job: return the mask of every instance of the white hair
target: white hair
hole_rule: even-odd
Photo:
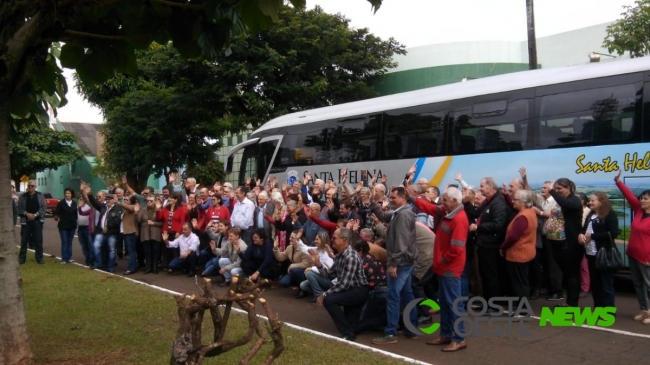
[[[320,186],[321,188],[324,187],[325,183],[324,180],[320,179],[316,179],[314,183],[316,185]]]
[[[273,192],[271,196],[271,199],[276,202],[283,203],[284,203],[284,200],[281,193],[279,192]]]
[[[268,195],[266,191],[261,191],[258,196],[258,198],[261,197],[268,200]]]
[[[462,203],[462,194],[460,190],[458,188],[454,187],[450,187],[445,190],[444,195],[447,195],[447,197],[454,200],[458,203]]]
[[[418,185],[419,184],[424,183],[428,184],[430,182],[425,178],[421,178],[417,180]]]
[[[192,177],[190,177],[186,179],[186,181],[192,184],[196,184],[196,179]]]

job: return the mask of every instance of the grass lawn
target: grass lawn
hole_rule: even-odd
[[[104,365],[121,364],[136,365],[169,364],[170,345],[174,339],[178,324],[175,302],[172,296],[98,271],[92,271],[73,265],[55,265],[48,257],[45,265],[37,265],[32,259],[20,267],[23,281],[28,328],[35,364],[77,365]],[[404,364],[401,361],[346,345],[342,343],[283,327],[286,348],[275,364]],[[205,364],[237,364],[249,346],[243,346],[216,358],[206,359]],[[226,338],[243,335],[248,326],[244,315],[232,313]],[[211,339],[212,323],[207,311],[204,321],[204,342]],[[272,347],[270,343],[264,346],[252,363],[257,363],[266,356]]]

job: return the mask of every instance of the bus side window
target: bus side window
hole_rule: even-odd
[[[381,120],[381,114],[359,117],[352,119],[345,119],[336,121],[336,129],[333,130],[331,146],[331,150],[328,162],[322,162],[333,164],[340,163],[359,162],[370,161],[379,159],[379,152],[378,145]]]
[[[611,143],[631,139],[635,120],[636,86],[632,84],[590,89],[540,96],[537,101],[540,106],[539,144],[536,148],[548,148],[579,145],[594,145]]]
[[[486,102],[468,103],[470,106],[456,108],[454,112],[452,140],[454,154],[498,152],[523,150],[527,148],[527,137],[529,113],[529,99],[520,99],[512,100],[502,99]]]
[[[444,155],[444,123],[448,113],[447,104],[432,104],[389,111],[385,112],[383,122],[384,128],[382,146],[382,159],[394,159],[439,156]]]

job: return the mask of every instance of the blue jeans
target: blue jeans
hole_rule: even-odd
[[[294,285],[299,285],[306,280],[303,268],[292,268],[287,275],[284,275],[280,281],[281,286],[286,288],[290,287]]]
[[[212,252],[210,248],[207,248],[199,251],[199,260],[198,265],[203,265],[207,266],[208,262],[216,257]]]
[[[95,268],[102,268],[102,248],[104,244],[108,244],[108,256],[107,271],[114,273],[115,269],[116,255],[116,244],[118,240],[118,235],[109,235],[102,233],[98,233],[95,238],[94,244],[94,248]]]
[[[439,294],[440,316],[440,333],[442,336],[455,342],[462,342],[465,336],[461,336],[454,331],[454,324],[459,317],[453,310],[453,304],[455,299],[461,296],[461,278],[441,277],[439,275]],[[465,312],[463,304],[460,300],[457,305],[457,311],[460,313]],[[464,326],[464,322],[460,321],[458,329],[464,335],[465,331]]]
[[[126,249],[127,253],[129,257],[128,271],[132,272],[136,272],[139,267],[137,260],[137,236],[134,234],[124,234],[123,236]]]
[[[325,291],[332,287],[332,282],[327,278],[322,276],[320,273],[310,270],[305,273],[306,280],[300,283],[300,289],[307,292],[312,292],[315,297],[319,297]]]
[[[220,258],[221,257],[214,257],[205,264],[205,267],[203,272],[205,276],[212,275],[220,270],[219,262]]]
[[[94,263],[93,246],[93,242],[87,226],[79,226],[77,231],[78,239],[84,255],[85,259],[85,266],[92,266]]]
[[[74,237],[75,229],[59,229],[60,236],[61,240],[61,254],[62,262],[70,262],[72,255],[72,242]]]
[[[235,267],[230,270],[226,270],[223,275],[224,277],[224,282],[230,282],[232,278],[232,276],[238,275],[243,273],[243,270],[239,267]],[[222,268],[231,264],[232,264],[231,260],[228,258],[220,258],[218,261],[218,265]]]
[[[387,306],[387,324],[384,330],[385,335],[397,335],[397,328],[400,318],[400,305],[406,306],[407,304],[415,299],[412,291],[411,280],[411,275],[414,269],[414,264],[408,264],[397,266],[397,277],[394,278],[387,274],[387,285],[388,289],[386,298]],[[414,324],[418,322],[417,311],[415,306],[409,314],[410,321]],[[416,335],[406,329],[408,335],[412,336]]]

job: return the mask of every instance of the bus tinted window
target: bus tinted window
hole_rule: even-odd
[[[444,155],[444,124],[448,111],[446,105],[434,104],[389,111],[385,113],[383,121],[384,127],[382,155],[382,159],[395,159]]]
[[[501,100],[472,104],[465,107],[457,108],[454,112],[452,140],[454,154],[512,151],[527,149],[527,136],[529,116],[529,99],[518,99],[509,101]]]
[[[604,144],[631,139],[635,120],[636,88],[634,84],[575,91],[538,97],[538,102],[540,106],[540,120],[538,148],[549,148],[574,145]]]
[[[364,161],[377,160],[379,157],[378,141],[381,122],[381,115],[371,115],[373,116],[359,117],[339,120],[335,122],[336,127],[333,132],[330,152],[329,163],[363,162]]]
[[[316,164],[325,164],[329,163],[330,140],[331,130],[327,127],[327,123],[313,123],[300,126],[292,127],[287,130],[273,164],[274,167],[281,167]]]

